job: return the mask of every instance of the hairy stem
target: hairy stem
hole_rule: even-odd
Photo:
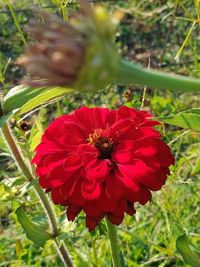
[[[58,233],[57,221],[55,212],[47,196],[39,184],[36,184],[34,188],[37,195],[48,217],[52,234],[56,243],[56,245],[61,254],[58,255],[65,255],[61,257],[65,265],[69,267],[72,267],[73,265],[71,261],[65,246],[63,245],[59,246],[56,237]],[[8,124],[4,124],[4,125],[1,130],[2,130],[2,134],[5,139],[6,143],[12,154],[19,168],[29,182],[31,182],[35,179],[30,170],[27,166],[25,160],[22,155],[19,148],[18,147],[9,127]]]

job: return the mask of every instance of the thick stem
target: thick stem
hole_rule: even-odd
[[[119,267],[121,266],[120,262],[119,251],[119,246],[118,242],[116,226],[111,223],[108,219],[107,217],[106,220],[106,224],[108,232],[108,234],[110,242],[111,249],[112,255],[113,266],[115,267]]]
[[[19,168],[30,183],[34,180],[34,176],[32,174],[30,170],[27,166],[25,162],[25,160],[22,156],[13,136],[9,128],[8,124],[4,124],[4,125],[1,130],[2,130],[2,134],[5,139],[6,142]],[[34,188],[37,195],[40,201],[43,206],[46,213],[48,217],[52,234],[55,238],[58,232],[57,222],[56,215],[50,202],[47,196],[39,185],[40,184],[36,184]],[[58,244],[55,239],[56,244],[58,249],[59,249],[61,255],[64,255],[61,260],[65,261],[66,266],[70,267],[74,266],[73,265],[68,254],[66,249],[64,245],[58,246]]]
[[[200,94],[200,79],[191,78],[178,75],[164,73],[160,71],[154,70],[146,69],[139,65],[122,60],[121,61],[120,65],[119,63],[117,74],[115,79],[112,83],[132,84],[136,84],[155,88],[160,89],[166,89],[183,92],[199,92]]]

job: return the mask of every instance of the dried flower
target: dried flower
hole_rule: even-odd
[[[40,185],[51,192],[52,199],[55,204],[60,204],[67,207],[67,215],[68,219],[73,221],[80,211],[84,211],[86,215],[86,224],[89,230],[93,230],[100,220],[106,216],[114,224],[118,225],[122,222],[125,212],[130,215],[135,214],[134,203],[138,202],[143,205],[151,199],[151,191],[159,190],[164,184],[169,173],[169,166],[174,163],[174,158],[171,153],[169,147],[161,140],[159,132],[152,127],[160,123],[148,119],[152,116],[144,111],[138,111],[134,109],[126,107],[122,107],[118,110],[110,110],[106,108],[93,108],[83,107],[68,115],[64,115],[57,119],[46,129],[41,142],[36,149],[36,154],[32,162],[36,164],[36,169]]]
[[[20,57],[17,62],[25,67],[30,76],[22,82],[35,87],[50,86],[64,86],[88,91],[94,89],[102,88],[108,84],[112,75],[113,67],[119,56],[112,57],[113,53],[113,47],[112,43],[114,33],[112,24],[108,16],[103,9],[99,7],[93,10],[87,2],[82,0],[81,3],[81,14],[73,16],[70,22],[65,22],[61,19],[57,17],[41,11],[38,13],[43,16],[44,21],[32,21],[26,29],[31,35],[36,42],[28,47],[25,55]]]

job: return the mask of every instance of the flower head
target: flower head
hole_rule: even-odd
[[[116,50],[113,46],[114,28],[112,23],[107,13],[100,7],[92,8],[86,0],[80,0],[81,13],[73,15],[68,23],[59,18],[43,11],[37,11],[43,17],[43,21],[32,21],[26,29],[32,36],[35,43],[27,47],[25,55],[21,56],[17,62],[25,67],[30,76],[22,82],[33,87],[54,86],[63,86],[85,91],[90,91],[94,89],[102,89],[105,85],[109,84],[111,79],[114,74],[116,65],[119,60]]]
[[[122,221],[124,217],[124,213],[131,215],[135,214],[134,203],[138,202],[143,205],[151,199],[151,191],[159,190],[164,184],[169,173],[169,166],[174,163],[174,158],[171,153],[169,147],[161,140],[159,132],[152,127],[160,123],[149,119],[150,115],[144,111],[138,111],[134,109],[126,107],[122,107],[118,110],[110,110],[106,108],[93,108],[83,107],[68,115],[64,115],[54,121],[45,131],[41,142],[36,149],[36,154],[32,162],[36,164],[36,169],[40,185],[50,191],[54,203],[63,205],[67,207],[67,215],[68,219],[73,221],[78,214],[83,210],[86,215],[86,224],[89,230],[93,230],[100,220],[106,216],[114,224],[119,225]]]

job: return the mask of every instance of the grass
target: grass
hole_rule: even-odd
[[[155,267],[180,267],[184,265],[181,255],[176,247],[176,240],[179,234],[177,229],[178,225],[187,233],[192,247],[198,252],[200,248],[200,172],[194,173],[194,167],[199,160],[199,133],[163,124],[160,129],[166,142],[170,144],[176,159],[176,167],[171,169],[172,173],[163,189],[159,192],[154,192],[152,202],[144,206],[136,206],[137,212],[134,217],[127,216],[118,229],[121,244],[128,267],[146,266]],[[150,67],[157,68],[161,67],[168,71],[199,77],[199,32],[200,2],[187,0],[167,1],[130,0],[104,4],[113,12],[120,7],[125,14],[119,27],[116,39],[117,45],[121,53],[126,57],[137,61],[146,66],[150,63]],[[32,187],[27,184],[18,172],[14,163],[1,138],[0,140],[0,246],[0,266],[18,267],[23,266],[62,266],[62,262],[56,255],[51,241],[47,242],[44,249],[39,248],[27,239],[12,210],[17,202],[26,203],[26,213],[33,217],[43,216],[40,206],[32,191]],[[35,115],[45,129],[48,123],[60,113],[69,112],[79,106],[85,105],[92,106],[97,105],[115,108],[123,104],[138,108],[142,105],[145,110],[150,111],[156,116],[164,116],[174,114],[192,107],[199,107],[200,97],[189,93],[182,94],[167,92],[161,93],[150,88],[145,88],[114,86],[94,95],[72,95],[59,102],[59,112],[55,103]],[[90,233],[86,230],[84,214],[80,215],[74,223],[67,222],[64,209],[56,206],[61,231],[59,238],[65,242],[76,266],[98,267],[111,266],[111,259],[105,223],[103,221],[94,232]],[[29,1],[10,1],[10,7],[6,6],[5,1],[0,1],[3,10],[12,10],[13,14],[0,14],[1,61],[2,69],[1,87],[5,92],[18,82],[19,78],[23,73],[14,64],[15,59],[21,53],[25,36],[23,32],[23,25],[27,23],[28,18],[32,16],[31,12],[16,12],[16,9],[33,8]],[[21,147],[29,151],[31,132],[21,129],[17,119],[11,124],[20,142]],[[37,5],[57,5],[56,9],[49,9],[49,12],[57,12],[67,19],[68,9],[61,7],[61,1],[40,1],[33,2]],[[25,119],[34,133],[34,117]]]

